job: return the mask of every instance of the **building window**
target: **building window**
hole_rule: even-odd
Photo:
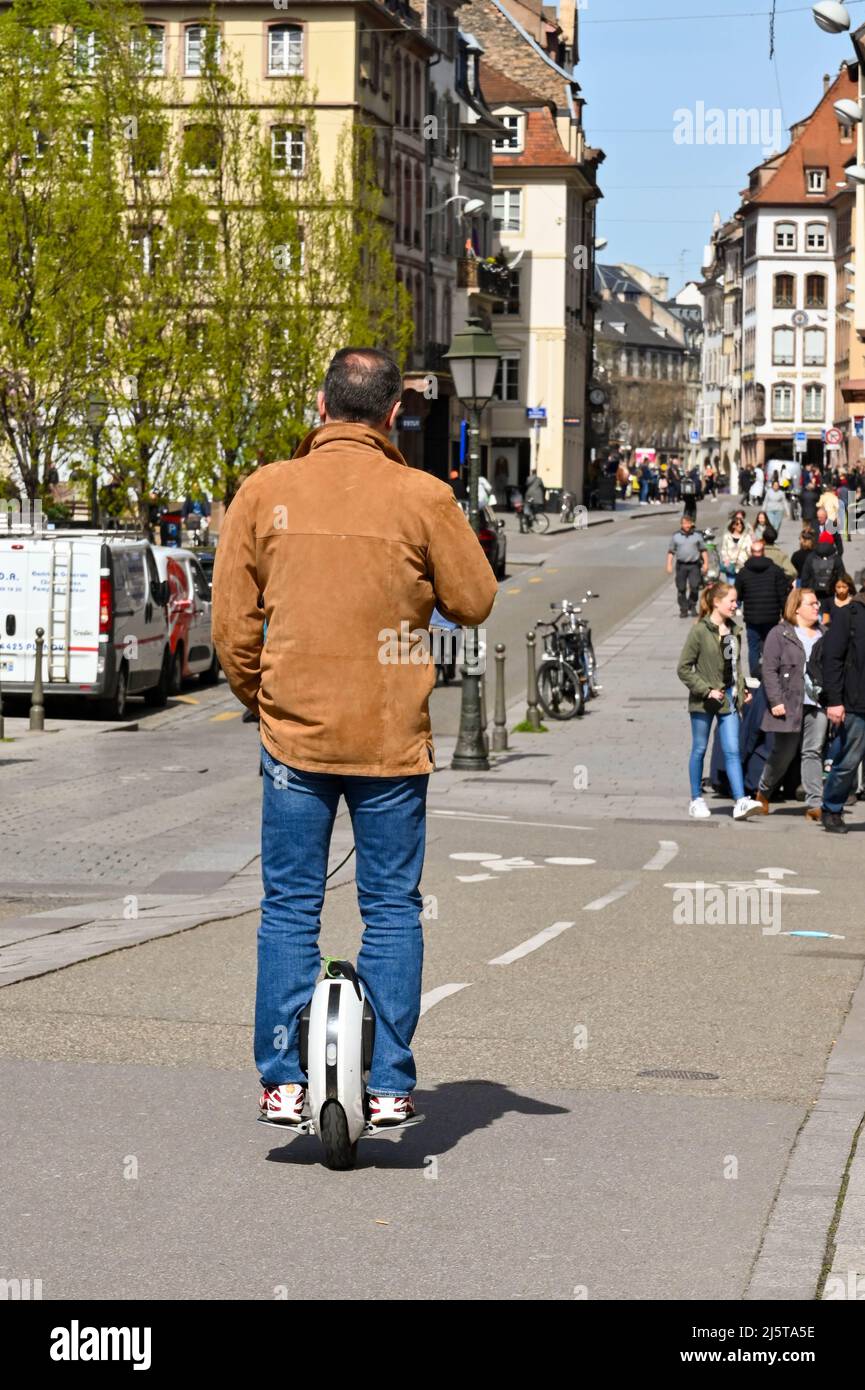
[[[838,125],[839,137],[840,143],[853,143],[853,124],[839,120]]]
[[[268,31],[268,52],[267,69],[269,77],[300,76],[303,72],[303,27],[295,24],[280,24],[271,26]]]
[[[523,147],[523,119],[521,115],[507,114],[499,118],[508,130],[504,136],[493,141],[493,149],[498,152],[520,152]]]
[[[773,330],[773,353],[772,360],[774,365],[789,366],[795,365],[795,329],[788,327],[778,327]]]
[[[493,227],[497,231],[521,232],[521,188],[507,188],[494,190],[492,203],[493,213]]]
[[[97,51],[97,37],[95,31],[86,31],[80,28],[75,30],[73,43],[74,65],[77,72],[83,74],[92,74],[96,71]]]
[[[805,282],[805,307],[810,308],[825,308],[827,303],[826,277],[822,275],[807,275]]]
[[[775,308],[795,308],[795,277],[790,274],[779,274],[774,277],[774,287],[773,302]]]
[[[824,366],[826,362],[826,331],[821,328],[806,328],[804,334],[804,349],[803,366]]]
[[[303,128],[297,127],[276,126],[271,129],[271,156],[274,167],[281,173],[290,173],[296,177],[304,173],[305,151],[305,133]]]
[[[398,50],[394,59],[394,123],[399,128],[402,124],[403,81],[402,74],[403,70],[402,55]]]
[[[805,386],[803,394],[803,420],[813,422],[823,422],[825,415],[825,389],[822,384],[811,384]]]
[[[823,194],[826,190],[826,182],[827,172],[825,168],[811,168],[806,170],[806,189],[808,194]]]
[[[183,261],[185,274],[197,278],[212,273],[216,265],[216,229],[208,227],[199,234],[188,234],[185,239]]]
[[[828,244],[827,228],[825,223],[808,223],[806,227],[806,249],[810,252],[825,252]]]
[[[90,167],[93,161],[94,139],[94,127],[90,125],[80,127],[78,149],[81,161],[85,165]]]
[[[49,148],[49,139],[45,132],[38,129],[31,133],[32,145],[30,150],[21,152],[19,156],[20,169],[24,173],[31,173],[38,162],[44,160]]]
[[[753,258],[756,253],[756,235],[757,233],[756,220],[752,220],[745,228],[744,241],[744,255],[746,260]]]
[[[517,317],[520,317],[520,269],[509,271],[509,283],[507,296],[504,302],[496,302],[493,307],[493,313]]]
[[[157,24],[137,25],[132,31],[130,44],[132,56],[139,72],[145,75],[160,76],[165,74],[165,33],[164,26]]]
[[[518,402],[520,398],[519,383],[519,371],[520,359],[519,354],[503,353],[501,356],[494,389],[494,399],[505,402]]]
[[[130,250],[140,272],[146,275],[153,274],[158,265],[160,233],[157,228],[135,227],[130,231]]]
[[[218,127],[201,124],[186,126],[183,135],[183,158],[187,173],[198,176],[216,173],[219,166],[220,142],[220,133]]]
[[[165,125],[155,119],[141,122],[131,143],[130,170],[133,175],[142,176],[156,176],[162,174],[167,133]]]
[[[221,43],[221,36],[218,28],[203,24],[187,25],[185,32],[185,75],[190,76],[200,76],[206,69],[209,62],[217,67],[220,61]]]
[[[775,421],[792,421],[794,417],[794,387],[789,384],[776,384],[772,390],[772,416]]]
[[[797,246],[797,229],[795,223],[787,222],[780,222],[775,224],[775,239],[774,243],[776,251],[795,251]]]

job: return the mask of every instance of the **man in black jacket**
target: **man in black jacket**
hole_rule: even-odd
[[[801,570],[801,588],[813,588],[820,600],[822,613],[832,608],[836,580],[844,575],[844,564],[832,540],[816,541],[811,551],[807,553]]]
[[[750,676],[759,677],[763,644],[768,633],[779,621],[791,582],[779,566],[765,556],[765,542],[761,537],[752,541],[750,557],[736,576],[735,587],[743,611],[748,643]]]
[[[847,833],[842,812],[853,786],[859,764],[865,755],[865,595],[857,594],[848,606],[834,611],[832,621],[822,643],[823,696],[827,701],[826,712],[830,723],[842,725],[844,738],[841,756],[835,760],[824,786],[822,822],[826,830],[833,833]]]

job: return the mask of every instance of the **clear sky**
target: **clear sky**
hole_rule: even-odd
[[[775,59],[769,60],[769,0],[579,0],[580,60],[577,76],[587,102],[584,118],[588,141],[606,151],[599,178],[605,196],[598,206],[598,229],[610,244],[598,256],[607,263],[630,262],[669,276],[673,294],[686,279],[699,278],[703,246],[708,242],[715,208],[726,218],[736,207],[749,170],[764,159],[763,143],[736,143],[739,133],[725,120],[722,133],[734,143],[675,143],[676,110],[692,112],[696,136],[698,102],[706,109],[753,108],[763,113],[764,133],[771,131],[775,109],[782,112],[783,146],[789,142],[789,124],[812,111],[821,97],[823,73],[836,74],[841,62],[855,57],[850,36],[832,36],[818,29],[804,0],[776,0]],[[846,0],[854,28],[865,21],[865,0]],[[680,137],[688,134],[683,118],[679,118]]]

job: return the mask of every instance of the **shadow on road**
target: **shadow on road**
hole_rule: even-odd
[[[415,1096],[418,1112],[426,1116],[423,1124],[403,1131],[397,1140],[376,1139],[359,1142],[357,1168],[422,1168],[431,1153],[439,1155],[456,1147],[463,1137],[486,1128],[508,1113],[536,1116],[559,1115],[569,1113],[566,1107],[548,1104],[520,1094],[497,1082],[480,1080],[443,1083],[431,1091],[417,1090]],[[322,1149],[317,1137],[301,1136],[267,1152],[267,1161],[305,1166],[322,1163]]]

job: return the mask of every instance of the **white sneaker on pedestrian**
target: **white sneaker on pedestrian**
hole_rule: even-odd
[[[747,797],[743,797],[736,802],[733,811],[733,820],[742,820],[749,819],[755,816],[765,814],[764,809],[760,802]]]
[[[711,817],[711,813],[703,797],[698,797],[690,802],[689,809],[689,817],[697,819],[706,819]]]

